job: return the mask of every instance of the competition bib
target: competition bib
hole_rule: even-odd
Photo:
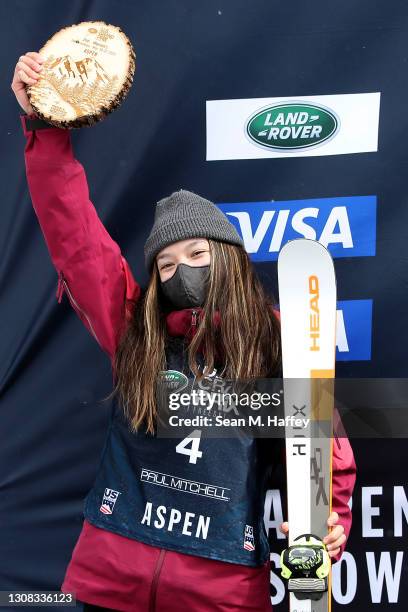
[[[130,431],[120,406],[115,402],[107,437],[95,483],[85,500],[84,516],[92,524],[148,544],[176,551],[255,567],[263,564],[269,556],[269,544],[263,521],[263,515],[267,462],[260,459],[259,440],[237,434],[237,437],[219,438],[200,437],[200,430],[193,430],[184,438],[161,438],[139,431],[136,435]],[[182,350],[167,351],[167,373],[172,377],[187,380],[187,365],[181,361]],[[208,377],[202,381],[192,380],[193,389],[208,384]],[[213,373],[214,380],[222,385],[222,379]]]

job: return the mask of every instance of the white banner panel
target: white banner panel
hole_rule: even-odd
[[[236,99],[228,100],[211,100],[206,102],[207,160],[223,160],[288,157],[334,155],[377,151],[380,101],[380,92],[369,93],[292,97]]]

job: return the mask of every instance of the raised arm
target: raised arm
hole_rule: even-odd
[[[86,175],[83,167],[73,154],[70,131],[49,126],[44,129],[31,120],[37,119],[27,97],[26,86],[34,83],[38,80],[44,58],[36,52],[28,52],[17,62],[11,86],[18,102],[26,114],[20,117],[26,141],[24,154],[28,185],[34,209],[43,233],[53,263],[58,273],[57,302],[61,302],[64,291],[77,314],[105,352],[113,359],[122,332],[131,316],[134,304],[140,294],[140,288],[118,246],[106,230],[90,200]]]
[[[25,151],[25,162],[28,185],[34,209],[41,227],[52,261],[58,273],[57,299],[59,303],[65,291],[75,311],[102,348],[112,359],[124,325],[131,313],[133,301],[139,299],[140,289],[119,247],[106,230],[90,200],[86,175],[83,167],[73,154],[70,131],[52,127],[44,129],[30,129],[30,119],[35,117],[31,115],[20,115],[26,140]]]

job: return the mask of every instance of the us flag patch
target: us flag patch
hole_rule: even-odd
[[[245,550],[251,551],[255,550],[255,544],[253,532],[253,527],[249,525],[245,525],[244,539],[244,543],[243,546]]]
[[[112,489],[106,488],[103,495],[102,503],[100,507],[100,512],[107,514],[112,514],[115,504],[117,499],[120,494],[121,493]]]

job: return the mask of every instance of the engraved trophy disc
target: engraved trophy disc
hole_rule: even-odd
[[[39,51],[45,58],[38,82],[26,88],[31,106],[39,118],[59,128],[78,128],[92,125],[103,119],[120,105],[126,96],[132,84],[135,67],[135,52],[129,39],[119,27],[99,21],[81,23],[64,28],[53,35]]]

